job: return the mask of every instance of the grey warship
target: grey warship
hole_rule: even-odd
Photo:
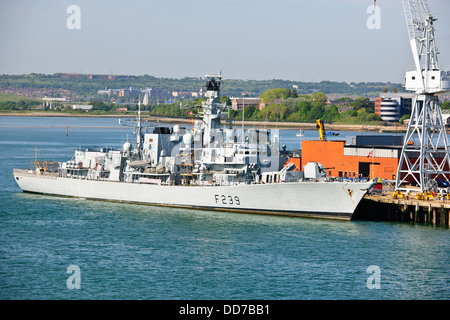
[[[230,125],[222,125],[221,120],[226,118],[227,105],[220,102],[221,73],[206,75],[206,98],[196,111],[198,118],[194,121],[192,130],[177,125],[164,127],[160,126],[153,127],[142,118],[139,110],[137,119],[120,121],[122,125],[132,126],[136,137],[135,141],[125,143],[121,149],[101,148],[76,149],[72,160],[56,163],[36,162],[33,169],[13,169],[13,176],[23,192],[60,196],[150,205],[248,213],[268,214],[331,219],[350,220],[357,206],[373,182],[335,181],[326,176],[323,166],[319,163],[312,162],[305,165],[303,172],[287,161],[287,155],[280,150],[279,137],[276,130],[255,129],[239,130]]]

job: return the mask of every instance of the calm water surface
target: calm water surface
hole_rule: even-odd
[[[134,138],[130,129],[117,128],[119,120],[104,118],[46,118],[0,117],[0,299],[9,299],[446,299],[450,298],[449,245],[449,228],[401,223],[373,222],[345,222],[226,213],[122,204],[24,194],[20,191],[11,174],[14,167],[27,168],[35,158],[37,146],[38,159],[67,160],[72,157],[74,148],[81,146],[100,146],[120,147],[129,138]],[[65,272],[70,265],[78,265],[80,272],[80,289],[68,289],[67,280],[73,274]],[[367,282],[372,275],[366,269],[374,264],[380,268],[380,289],[368,289]],[[280,130],[281,142],[294,149],[300,142],[295,131]],[[318,139],[318,132],[308,131],[304,139]],[[65,135],[69,125],[69,137]]]

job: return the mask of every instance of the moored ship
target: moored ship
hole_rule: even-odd
[[[270,214],[349,220],[366,192],[373,185],[373,181],[337,181],[327,176],[321,163],[309,162],[301,172],[288,159],[290,154],[280,147],[277,130],[249,129],[240,131],[230,126],[222,126],[221,121],[225,116],[227,106],[220,102],[220,88],[222,77],[220,73],[207,75],[205,100],[195,113],[197,117],[191,130],[176,125],[171,127],[152,127],[141,118],[140,111],[136,120],[121,121],[123,125],[133,126],[136,137],[136,141],[125,143],[121,149],[101,148],[82,148],[75,150],[74,158],[66,162],[36,162],[33,169],[14,169],[13,174],[17,183],[24,192],[141,204],[238,212]]]

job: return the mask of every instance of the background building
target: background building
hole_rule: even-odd
[[[231,98],[232,104],[232,110],[241,110],[245,107],[251,106],[256,107],[254,106],[259,106],[259,104],[261,100],[260,98],[250,98],[245,97],[241,98]]]
[[[445,126],[450,126],[450,109],[441,109],[442,114],[443,122]]]
[[[78,105],[73,105],[72,108],[74,110],[79,109],[83,110],[88,111],[94,106],[92,105],[85,105],[82,104]]]
[[[281,98],[275,98],[269,103],[265,102],[262,98],[258,106],[259,110],[265,109],[264,108],[273,104],[280,104],[285,100]]]
[[[383,121],[398,122],[401,117],[406,114],[411,114],[412,105],[414,94],[406,93],[383,93],[381,97],[375,98],[375,113],[379,115]]]

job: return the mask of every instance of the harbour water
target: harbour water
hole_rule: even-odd
[[[35,158],[57,161],[71,159],[74,148],[81,146],[102,146],[119,147],[134,134],[128,129],[118,127],[117,118],[56,118],[0,117],[0,299],[7,299],[241,299],[285,300],[326,299],[434,299],[445,300],[450,298],[450,272],[448,268],[450,253],[449,231],[447,227],[403,223],[358,221],[347,222],[164,208],[53,197],[21,193],[12,176],[12,168],[27,168]],[[289,149],[298,148],[300,141],[295,130],[280,130],[281,143]],[[307,131],[303,139],[318,139],[318,132]]]

